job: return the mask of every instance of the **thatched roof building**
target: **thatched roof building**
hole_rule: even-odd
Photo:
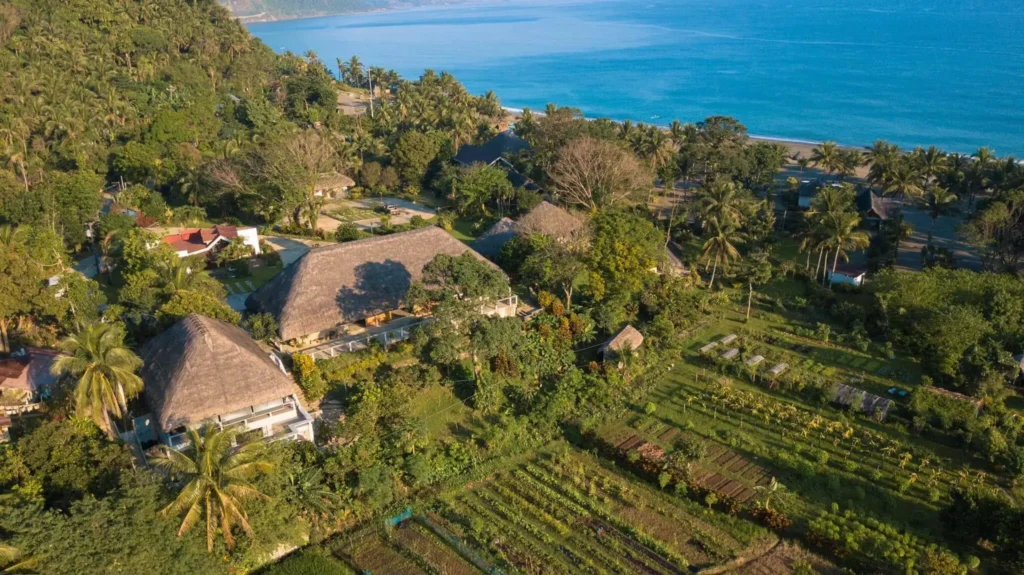
[[[632,325],[627,325],[600,347],[599,352],[602,356],[607,356],[609,351],[617,354],[626,351],[633,351],[639,348],[642,344],[644,340],[644,336],[636,329]]]
[[[471,246],[477,252],[489,258],[495,259],[501,251],[504,245],[516,237],[519,233],[517,224],[509,218],[505,217],[500,220],[472,243]]]
[[[271,402],[300,392],[292,380],[244,330],[236,326],[195,314],[191,314],[148,342],[139,354],[145,363],[141,375],[145,385],[143,395],[159,427],[166,432],[185,426],[195,425],[218,416],[252,406]]]
[[[492,258],[496,257],[506,243],[515,237],[522,235],[543,234],[551,236],[557,239],[567,239],[579,230],[585,223],[582,218],[566,210],[548,202],[543,201],[515,222],[505,217],[493,226],[472,244],[473,249],[486,256]]]
[[[315,190],[320,191],[326,191],[335,192],[344,191],[355,185],[355,181],[347,175],[336,173],[329,173],[327,174],[322,174],[318,179],[315,185]]]
[[[439,227],[431,226],[416,230],[313,249],[285,269],[269,282],[251,294],[246,303],[249,308],[270,313],[278,320],[280,338],[286,341],[305,337],[400,308],[410,285],[421,278],[424,266],[440,254],[458,256],[469,251],[484,261],[488,261]]]

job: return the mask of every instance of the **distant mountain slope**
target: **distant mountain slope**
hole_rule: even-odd
[[[383,10],[435,5],[441,5],[472,2],[477,0],[219,0],[219,2],[230,10],[233,15],[247,21],[275,20],[378,10]]]

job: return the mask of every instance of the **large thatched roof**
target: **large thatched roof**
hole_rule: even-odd
[[[440,228],[431,226],[416,230],[313,249],[252,294],[246,303],[249,308],[262,310],[275,316],[279,324],[279,336],[286,341],[326,330],[400,307],[410,285],[422,276],[423,267],[439,254],[457,256],[469,251],[484,261],[483,257]]]
[[[507,218],[503,218],[475,241],[472,246],[475,250],[491,258],[496,257],[506,243],[515,237],[521,235],[544,234],[560,239],[567,239],[584,225],[583,218],[548,202],[544,201],[514,222]]]
[[[298,391],[293,382],[241,328],[192,313],[148,342],[140,353],[145,365],[141,374],[145,385],[143,395],[159,426],[165,431],[199,423],[219,415],[286,397]]]

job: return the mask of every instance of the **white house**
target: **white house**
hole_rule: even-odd
[[[238,228],[227,225],[217,225],[210,228],[201,228],[185,229],[177,234],[170,235],[161,239],[162,242],[171,246],[180,258],[205,254],[219,250],[225,245],[240,240],[243,244],[252,248],[255,255],[261,254],[257,229],[252,227],[246,228]]]
[[[829,269],[829,279],[834,284],[842,284],[851,285],[859,287],[863,285],[867,275],[867,269],[859,266],[839,266],[834,273]]]
[[[313,419],[300,402],[300,391],[278,361],[265,352],[242,328],[192,313],[148,342],[140,354],[145,364],[141,376],[145,384],[143,397],[151,413],[135,418],[135,431],[140,444],[159,442],[180,450],[188,444],[187,431],[210,423],[224,429],[237,428],[242,436],[252,440],[314,439]]]

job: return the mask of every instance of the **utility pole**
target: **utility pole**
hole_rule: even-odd
[[[375,118],[374,117],[374,94],[372,81],[372,77],[368,68],[367,71],[367,76],[369,85],[370,95],[370,99],[371,119]]]

